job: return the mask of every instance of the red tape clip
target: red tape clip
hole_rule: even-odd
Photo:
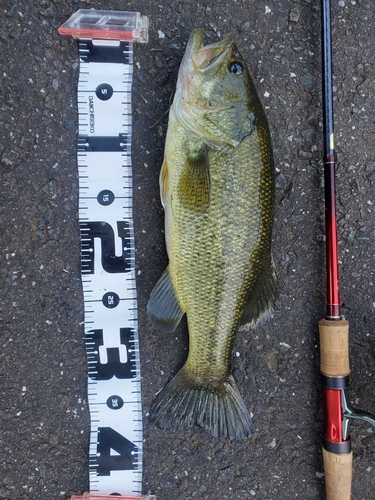
[[[77,495],[72,496],[70,500],[115,500],[113,499],[120,500],[156,500],[156,496],[154,495],[148,495],[140,497],[118,496],[110,495],[112,496],[104,495],[92,495],[88,493],[84,493],[86,494],[79,496],[75,496]]]
[[[137,12],[108,11],[91,9],[80,9],[74,14],[63,25],[58,28],[58,32],[62,35],[71,36],[74,38],[82,38],[106,40],[129,40],[135,42],[148,43],[148,34],[149,22],[147,16],[142,16]]]

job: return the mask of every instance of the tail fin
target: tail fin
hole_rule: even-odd
[[[218,383],[199,381],[189,374],[187,370],[183,367],[169,383],[157,396],[150,409],[150,421],[155,423],[158,427],[169,430],[177,430],[195,425],[199,425],[210,435],[221,438],[240,439],[253,435],[253,426],[250,415],[231,375],[225,381]]]

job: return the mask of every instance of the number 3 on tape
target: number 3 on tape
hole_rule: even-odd
[[[78,89],[79,135],[78,139],[79,201],[79,215],[81,234],[82,277],[85,311],[85,337],[88,366],[88,394],[91,422],[89,462],[90,472],[90,494],[76,498],[107,498],[119,495],[123,498],[140,498],[142,486],[142,425],[140,371],[138,339],[132,201],[131,142],[131,91],[133,64],[133,42],[147,42],[148,20],[137,13],[98,11],[92,9],[79,11],[59,28],[59,33],[79,38],[80,71]]]

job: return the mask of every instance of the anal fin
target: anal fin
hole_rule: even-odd
[[[259,278],[255,292],[252,292],[249,296],[244,308],[239,324],[240,329],[248,330],[253,329],[257,326],[267,321],[272,315],[273,310],[277,297],[277,279],[274,266],[271,255],[264,267],[263,271]]]
[[[173,332],[177,327],[182,318],[184,311],[181,309],[177,295],[169,273],[168,267],[155,286],[151,293],[147,308],[148,317],[151,323],[157,328],[166,332]]]

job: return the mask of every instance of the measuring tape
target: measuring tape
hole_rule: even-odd
[[[78,11],[58,29],[61,34],[79,38],[80,71],[78,89],[79,135],[78,139],[79,205],[79,216],[81,235],[82,282],[84,299],[85,339],[88,367],[88,398],[91,422],[89,458],[90,480],[90,495],[71,497],[77,499],[111,498],[115,495],[129,499],[140,498],[142,486],[142,418],[135,265],[135,254],[132,207],[131,123],[131,93],[133,62],[133,42],[148,42],[148,19],[138,13],[99,11],[92,9]]]

